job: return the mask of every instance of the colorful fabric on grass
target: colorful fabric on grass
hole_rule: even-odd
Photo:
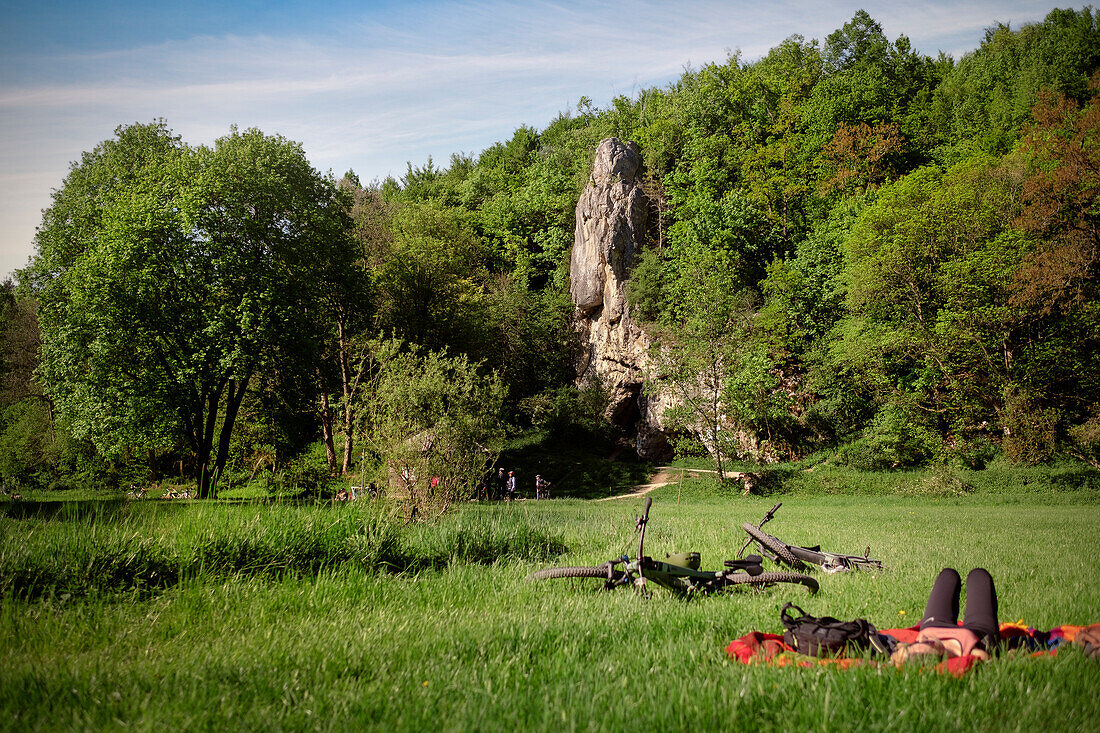
[[[891,662],[863,657],[837,657],[817,658],[800,654],[784,642],[782,635],[753,631],[731,642],[725,651],[732,660],[745,664],[767,664],[778,667],[795,666],[802,667],[825,666],[846,669],[857,666],[880,666]],[[1072,643],[1100,633],[1100,623],[1089,626],[1063,625],[1044,632],[1017,622],[1000,624],[1000,634],[1007,649],[1023,649],[1035,656],[1053,655],[1063,643]],[[979,659],[971,654],[947,659],[934,666],[938,673],[961,677],[972,669]],[[915,643],[919,632],[918,625],[909,628],[889,629],[880,631],[904,643]]]

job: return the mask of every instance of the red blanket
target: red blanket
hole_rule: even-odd
[[[725,650],[730,659],[746,664],[765,663],[775,666],[785,666],[794,665],[804,667],[819,665],[835,666],[844,669],[854,666],[876,665],[880,662],[862,657],[848,657],[816,658],[798,654],[793,648],[785,643],[782,636],[755,631],[733,640]],[[1100,631],[1100,624],[1085,626],[1063,625],[1044,633],[1020,624],[1007,623],[1000,626],[1001,638],[1010,642],[1017,637],[1040,638],[1073,642],[1080,632],[1091,629]],[[979,660],[973,654],[947,659],[935,666],[938,672],[960,677],[972,668]],[[915,643],[919,631],[917,626],[906,628],[881,630],[904,643]],[[1033,652],[1033,657],[1056,654],[1058,641],[1049,650]]]

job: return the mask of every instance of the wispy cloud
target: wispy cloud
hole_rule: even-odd
[[[47,53],[38,46],[3,56],[0,84],[0,276],[25,262],[40,209],[49,203],[49,188],[59,186],[70,162],[108,136],[118,124],[163,118],[191,144],[210,143],[231,125],[256,126],[302,142],[314,165],[323,170],[355,168],[364,179],[403,174],[407,160],[420,165],[430,156],[445,162],[455,152],[475,153],[524,124],[542,126],[585,94],[603,106],[615,96],[673,80],[689,63],[697,67],[740,49],[745,59],[759,58],[791,33],[820,39],[850,18],[860,4],[849,2],[642,2],[516,2],[501,0],[469,3],[426,2],[370,4],[366,10],[344,10],[305,31],[291,26],[258,31],[239,24],[212,34],[209,27],[185,37],[167,33],[113,47],[68,47]],[[1035,2],[983,0],[966,4],[939,0],[916,6],[901,2],[877,3],[872,12],[892,38],[904,32],[921,51],[958,53],[975,47],[985,27],[998,20],[1027,21],[1046,14]]]

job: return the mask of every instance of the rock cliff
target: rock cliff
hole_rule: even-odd
[[[643,243],[649,202],[639,186],[641,159],[635,144],[608,137],[599,144],[588,183],[577,204],[575,237],[570,266],[572,300],[575,306],[576,329],[585,348],[577,366],[578,382],[583,385],[599,379],[610,398],[608,411],[610,419],[636,438],[636,447],[640,455],[656,458],[667,452],[667,443],[659,426],[660,403],[641,392],[648,363],[650,342],[644,331],[632,321],[625,293],[625,286],[635,259]]]

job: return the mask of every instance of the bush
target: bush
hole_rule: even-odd
[[[1058,444],[1058,425],[1060,417],[1058,411],[1052,408],[1044,408],[1035,398],[1025,391],[1010,388],[1007,393],[1001,422],[1006,431],[1001,445],[1005,453],[1011,460],[1032,465],[1046,462],[1054,455]]]
[[[903,483],[899,489],[898,493],[905,496],[938,497],[960,496],[971,492],[973,488],[966,480],[960,471],[946,464],[937,464],[924,471],[911,474],[909,480]]]
[[[275,473],[269,487],[269,493],[285,492],[303,498],[323,498],[333,493],[332,488],[335,480],[326,464],[308,453],[290,461],[284,469]]]
[[[615,430],[605,416],[608,400],[607,392],[596,382],[579,389],[570,385],[549,389],[520,401],[520,407],[529,417],[532,427],[537,431],[545,431],[556,438],[567,439],[587,438],[593,436],[608,437]]]
[[[662,308],[662,298],[666,265],[662,261],[660,251],[653,249],[645,249],[641,254],[626,284],[626,296],[634,316],[645,321],[656,321],[660,316]]]
[[[1000,454],[999,446],[988,436],[979,434],[964,438],[958,438],[951,452],[952,456],[965,467],[977,470],[982,470]]]
[[[882,407],[872,420],[861,438],[840,448],[837,454],[841,461],[853,467],[868,470],[919,465],[941,452],[943,448],[942,439],[938,432],[922,424],[921,417],[907,407],[893,403],[888,403]]]

